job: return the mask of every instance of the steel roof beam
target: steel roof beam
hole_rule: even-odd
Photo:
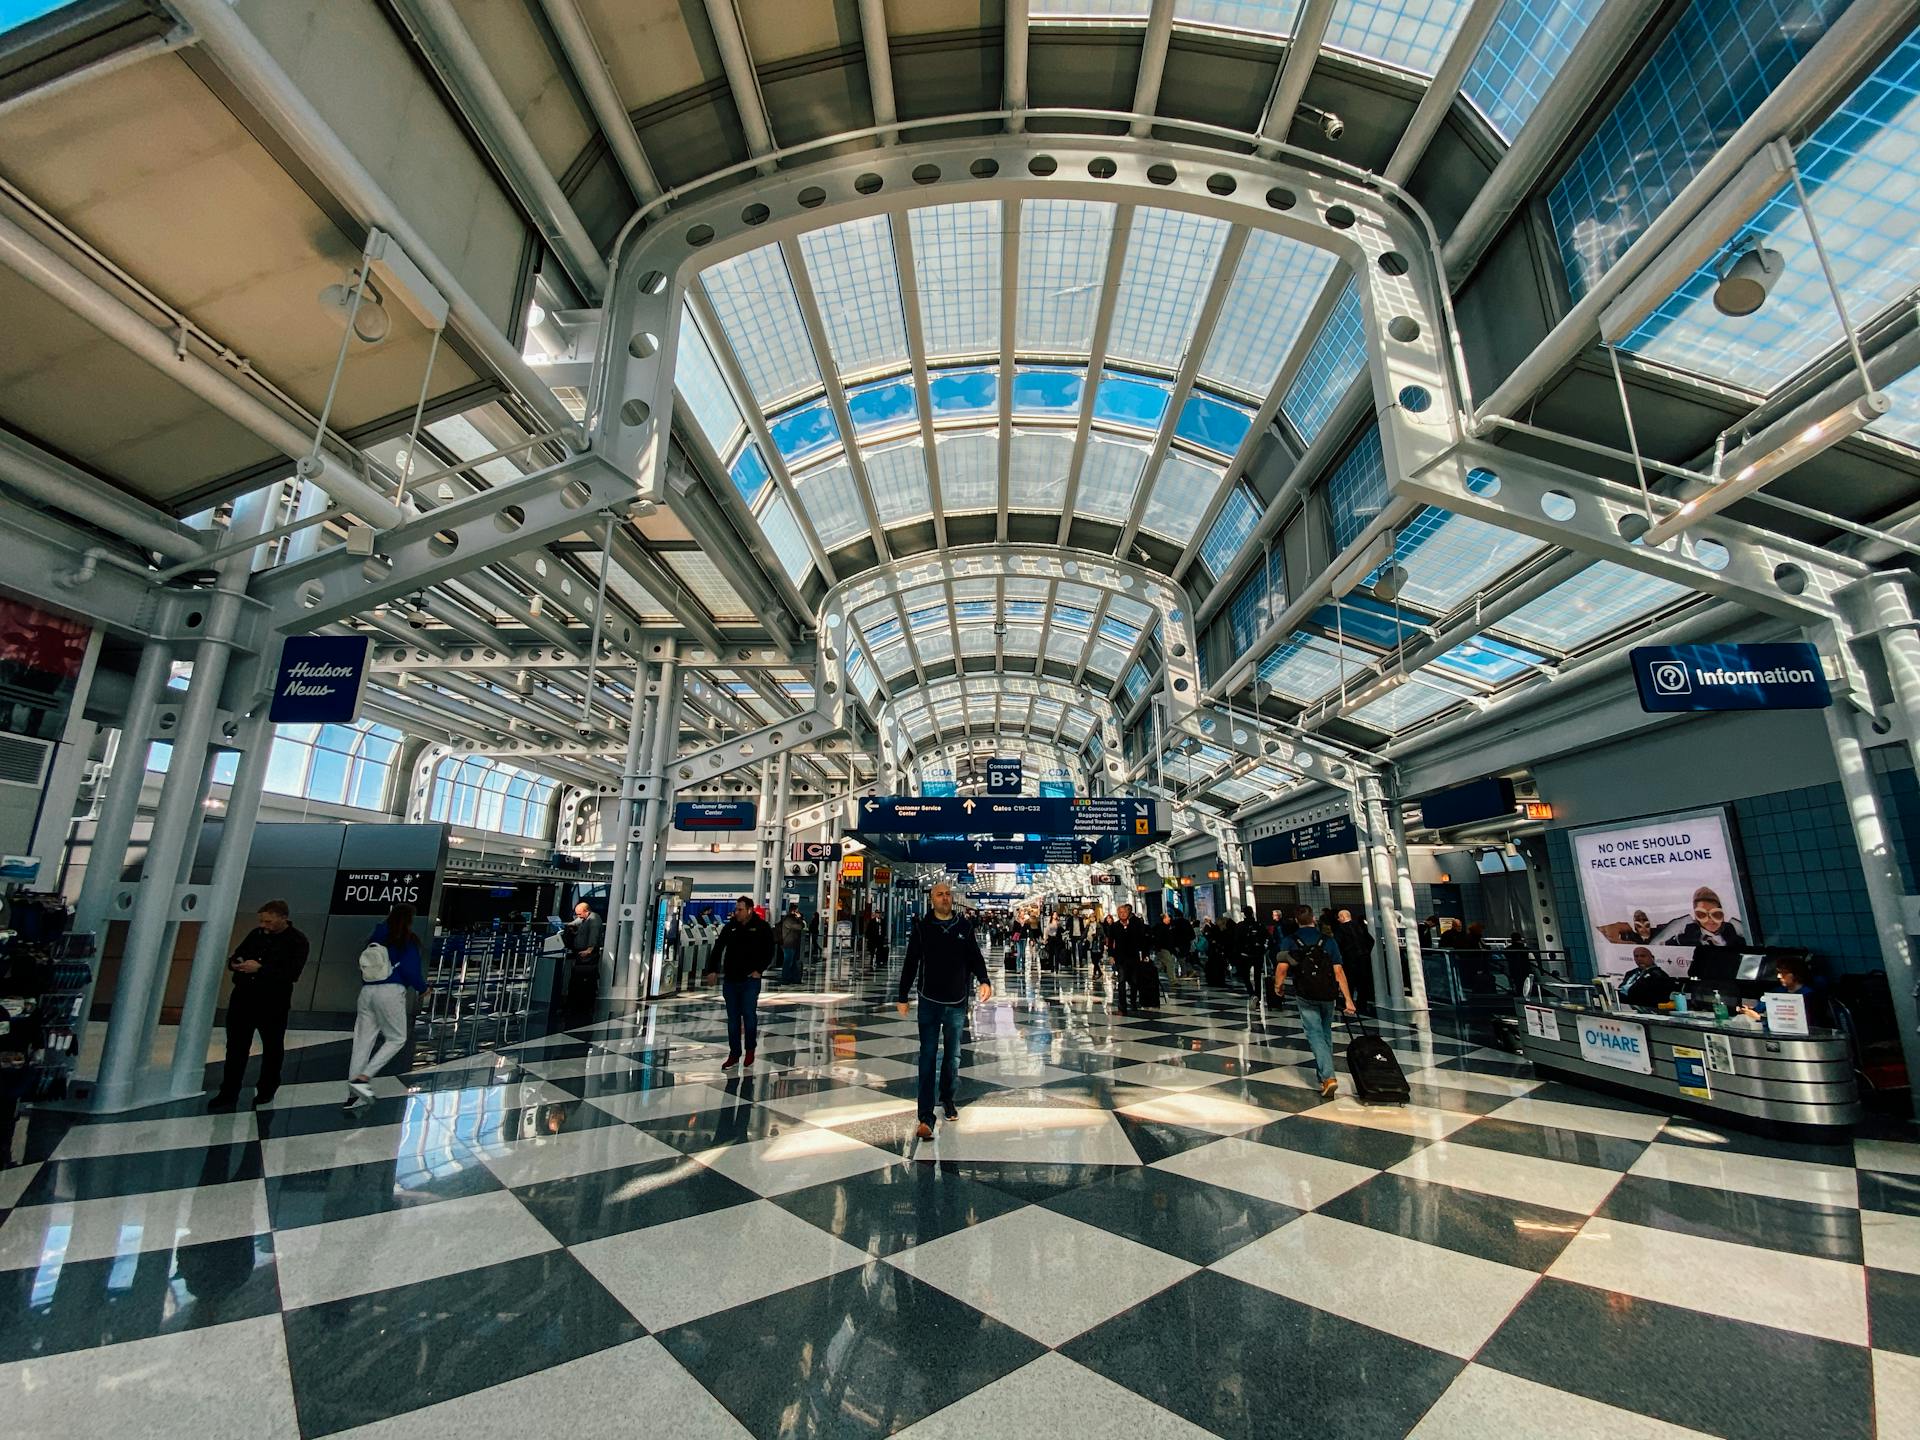
[[[1005,544],[1009,537],[1011,449],[1019,308],[1019,275],[1021,240],[1021,202],[1018,196],[1009,196],[1001,201],[1003,221],[1001,256],[1002,293],[999,326],[1000,333],[997,498],[996,541]],[[1009,14],[1017,7],[1009,5]]]
[[[1335,9],[1336,0],[1305,0],[1287,48],[1285,58],[1261,126],[1260,136],[1269,143],[1284,144],[1288,140],[1293,120],[1302,101]]]
[[[945,549],[948,542],[937,450],[937,433],[934,427],[924,327],[919,300],[919,284],[910,221],[906,212],[895,212],[890,218],[890,229],[900,287],[900,299],[905,322],[928,487],[930,510],[938,549]],[[836,583],[836,576],[828,575],[829,585]]]
[[[1065,546],[1069,537],[1092,426],[1094,412],[1121,285],[1135,209],[1131,204],[1120,204],[1116,209],[1099,298],[1090,340],[1082,401],[1074,433],[1058,531],[1058,543]]]
[[[757,74],[733,0],[702,0],[751,157],[765,156],[776,148],[758,81]],[[762,169],[771,170],[771,163]]]
[[[1144,34],[1132,108],[1133,113],[1140,118],[1156,113],[1173,29],[1174,0],[1152,0]],[[1131,134],[1141,137],[1151,134],[1151,122],[1142,118],[1132,121]]]
[[[1018,113],[1029,106],[1028,78],[1030,29],[1029,6],[1021,0],[1010,0],[1004,6],[1003,57],[1003,90],[1004,108],[1015,113],[1009,122],[1009,130],[1017,132],[1024,128],[1024,122]]]
[[[1383,172],[1386,179],[1397,185],[1406,184],[1451,110],[1466,75],[1507,0],[1474,0],[1468,9]]]
[[[614,83],[587,24],[573,0],[540,0],[541,6],[593,116],[635,198],[643,204],[662,194],[661,186],[640,143],[628,111]]]
[[[873,117],[876,125],[891,126],[897,118],[885,0],[859,0],[859,15]],[[891,144],[895,138],[892,132],[884,130],[880,138],[882,144]]]

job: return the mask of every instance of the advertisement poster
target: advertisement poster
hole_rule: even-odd
[[[1598,973],[1616,977],[1635,967],[1635,950],[1646,947],[1659,967],[1677,978],[1685,975],[1696,945],[1741,947],[1752,940],[1732,848],[1730,828],[1724,807],[1574,831],[1570,837]]]
[[[1579,1036],[1582,1058],[1594,1064],[1641,1074],[1651,1074],[1651,1057],[1644,1025],[1591,1015],[1580,1019]]]
[[[1674,1046],[1674,1055],[1676,1079],[1681,1093],[1691,1098],[1706,1100],[1712,1098],[1706,1052],[1696,1048]]]
[[[1730,1037],[1724,1035],[1708,1034],[1705,1038],[1708,1070],[1730,1075],[1738,1073],[1734,1061]]]

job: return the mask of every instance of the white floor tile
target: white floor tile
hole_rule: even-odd
[[[1109,1436],[1137,1440],[1210,1440],[1212,1434],[1056,1352],[1051,1352],[898,1433],[897,1440],[980,1440],[1010,1436]]]
[[[1357,1322],[1465,1359],[1475,1354],[1537,1281],[1535,1273],[1317,1214],[1308,1214],[1223,1258],[1212,1267],[1219,1272]]]
[[[702,1163],[763,1196],[777,1195],[882,1168],[900,1161],[901,1157],[822,1127],[805,1126],[756,1142],[719,1147],[696,1156]]]
[[[142,1440],[298,1440],[299,1434],[281,1318],[270,1316],[0,1365],[0,1413],[6,1433],[18,1436],[138,1437]]]
[[[763,1108],[794,1118],[829,1127],[850,1124],[915,1110],[915,1101],[859,1086],[845,1086],[808,1094],[785,1097],[764,1103]]]
[[[1489,1075],[1446,1068],[1428,1068],[1408,1073],[1408,1083],[1461,1090],[1475,1093],[1516,1098],[1524,1096],[1537,1088],[1542,1083],[1536,1079]]]
[[[1409,1435],[1407,1440],[1486,1440],[1490,1436],[1603,1436],[1610,1440],[1705,1440],[1705,1434],[1483,1366],[1469,1364]]]
[[[796,1074],[830,1078],[853,1084],[871,1087],[918,1075],[918,1063],[881,1056],[856,1056],[848,1058],[807,1061],[796,1057],[793,1063]]]
[[[1665,1117],[1562,1102],[1520,1098],[1490,1113],[1493,1118],[1633,1140],[1653,1140],[1666,1122]]]
[[[1897,1271],[1909,1274],[1920,1274],[1920,1216],[1874,1211],[1861,1211],[1859,1216],[1863,1246],[1864,1263],[1873,1268]]]
[[[259,1181],[244,1181],[142,1194],[23,1207],[13,1211],[0,1228],[0,1271],[40,1266],[46,1260],[87,1261],[140,1252],[172,1250],[180,1246],[263,1233],[271,1228],[264,1185]]]
[[[657,1331],[868,1263],[869,1256],[767,1201],[759,1201],[578,1245],[571,1253],[650,1330]]]
[[[1227,1138],[1158,1161],[1156,1167],[1197,1180],[1307,1210],[1313,1209],[1373,1177],[1374,1169],[1236,1138]]]
[[[966,1078],[1011,1089],[1036,1087],[1061,1080],[1078,1078],[1082,1072],[1065,1069],[1028,1058],[1018,1060],[977,1064],[961,1068],[958,1073]]]
[[[1589,1216],[1601,1205],[1618,1182],[1619,1174],[1605,1169],[1443,1141],[1427,1147],[1390,1168],[1391,1172],[1427,1181]]]
[[[17,1204],[42,1168],[41,1162],[17,1165],[0,1171],[0,1209],[7,1209]]]
[[[348,1093],[342,1077],[336,1080],[312,1081],[281,1085],[270,1104],[261,1108],[269,1112],[324,1105],[341,1106]],[[373,1078],[371,1082],[376,1098],[396,1098],[408,1094],[408,1087],[402,1076],[383,1074]]]
[[[748,1440],[749,1432],[653,1338],[647,1337],[431,1406],[337,1434],[330,1440],[420,1440],[424,1436],[458,1436],[462,1440],[520,1440],[543,1435],[564,1435],[569,1440],[625,1440],[635,1434],[634,1406],[644,1404],[647,1432],[680,1440]]]
[[[1920,1431],[1920,1357],[1875,1349],[1873,1353],[1874,1399],[1877,1426],[1876,1433],[1880,1440],[1905,1440]]]
[[[1859,1139],[1854,1143],[1855,1163],[1859,1168],[1887,1173],[1920,1176],[1920,1144],[1885,1140]]]
[[[510,1193],[495,1192],[276,1232],[275,1241],[282,1305],[289,1310],[441,1277],[550,1250],[559,1244]]]
[[[919,1143],[913,1158],[926,1161],[1025,1161],[1088,1164],[1138,1165],[1138,1157],[1119,1122],[1106,1110],[1076,1106],[1029,1107],[969,1105],[961,1109],[958,1121],[938,1123],[933,1141]]]
[[[1200,1089],[1219,1084],[1231,1077],[1210,1071],[1184,1068],[1173,1064],[1148,1062],[1121,1067],[1110,1072],[1106,1078],[1117,1084],[1143,1086],[1168,1091],[1182,1091]]]
[[[626,1092],[594,1097],[586,1102],[627,1122],[637,1122],[680,1117],[737,1104],[734,1098],[713,1087],[695,1082],[646,1090]]]
[[[1289,1112],[1271,1110],[1237,1100],[1213,1090],[1199,1090],[1151,1099],[1120,1106],[1119,1112],[1137,1119],[1173,1124],[1222,1136],[1240,1134],[1284,1118]]]
[[[436,1165],[460,1163],[468,1152],[457,1147],[449,1128],[394,1124],[298,1136],[269,1138],[260,1143],[265,1174],[270,1177],[393,1160],[405,1153],[411,1161]]]
[[[166,1119],[76,1125],[62,1138],[51,1158],[65,1160],[183,1148],[204,1147],[248,1141],[256,1137],[256,1122],[252,1112],[244,1111]]]
[[[1681,1307],[1853,1344],[1867,1344],[1867,1318],[1864,1269],[1858,1265],[1791,1254],[1604,1219],[1591,1219],[1546,1272],[1555,1277]]]
[[[1057,1346],[1194,1273],[1194,1265],[1120,1236],[1045,1209],[1029,1205],[890,1257],[888,1262],[1047,1345]]]
[[[604,1126],[560,1135],[538,1135],[511,1142],[496,1142],[474,1147],[494,1175],[506,1186],[516,1187],[659,1160],[683,1158],[680,1151],[630,1126]]]
[[[1388,1131],[1420,1139],[1439,1140],[1472,1123],[1479,1117],[1471,1113],[1412,1104],[1401,1106],[1364,1104],[1343,1092],[1327,1103],[1304,1112],[1312,1118],[1369,1129]]]
[[[1692,1146],[1657,1144],[1650,1146],[1631,1167],[1632,1174],[1660,1180],[1832,1206],[1855,1207],[1858,1203],[1857,1175],[1853,1168],[1724,1152]]]

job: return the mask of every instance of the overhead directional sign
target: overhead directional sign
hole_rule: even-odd
[[[1071,864],[1090,864],[1110,853],[1114,847],[1125,843],[1122,837],[1090,837],[1078,840],[1071,837],[1032,838],[1011,836],[981,836],[965,837],[944,835],[936,836],[893,836],[874,844],[904,860],[961,865],[987,863],[1048,865]]]
[[[1691,644],[1634,648],[1630,654],[1642,708],[1649,712],[1825,708],[1833,702],[1817,648],[1807,642],[1753,644]]]
[[[858,801],[855,828],[863,834],[1068,836],[1072,837],[1119,836],[1142,838],[1163,835],[1168,831],[1166,806],[1150,798],[1112,797],[1085,799],[968,797],[964,798],[874,797]]]
[[[700,830],[751,830],[756,823],[756,807],[753,801],[734,802],[680,802],[674,806],[674,827],[683,831]]]
[[[1357,831],[1351,815],[1337,815],[1288,829],[1275,835],[1254,839],[1250,846],[1252,862],[1257,865],[1275,865],[1307,860],[1329,855],[1354,852],[1359,848]]]
[[[1022,764],[1018,758],[992,758],[987,763],[987,793],[991,796],[1014,796],[1019,794],[1022,787]]]

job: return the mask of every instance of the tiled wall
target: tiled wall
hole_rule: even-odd
[[[1822,958],[1834,974],[1883,968],[1881,950],[1867,898],[1860,859],[1840,785],[1833,783],[1733,800],[1736,839],[1743,858],[1745,887],[1762,936],[1768,944],[1806,947]],[[1914,890],[1914,842],[1920,839],[1920,786],[1901,746],[1885,746],[1872,751],[1876,787],[1891,819],[1906,888]],[[1554,899],[1562,915],[1567,945],[1579,973],[1590,974],[1594,960],[1581,905],[1568,830],[1549,830],[1547,840]]]

